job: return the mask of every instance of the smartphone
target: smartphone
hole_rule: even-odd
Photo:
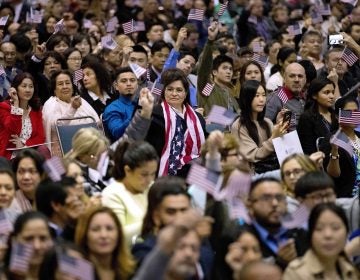
[[[330,45],[334,45],[343,44],[343,36],[340,34],[336,34],[332,35],[329,35],[329,43]]]
[[[290,111],[286,111],[283,116],[283,123],[290,122],[292,116],[292,112]]]

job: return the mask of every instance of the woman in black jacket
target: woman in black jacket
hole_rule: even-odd
[[[338,127],[338,123],[336,119],[334,110],[332,108],[335,102],[335,94],[334,96],[335,86],[333,82],[326,78],[316,78],[311,83],[308,90],[307,98],[304,112],[300,117],[297,130],[304,153],[309,155],[317,151],[317,139],[322,137],[324,138],[329,137],[332,133],[336,131]]]

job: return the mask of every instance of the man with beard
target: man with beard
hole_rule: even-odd
[[[237,226],[236,232],[234,241],[238,235],[237,233],[243,230],[247,230],[254,234],[259,241],[263,258],[270,262],[274,262],[283,269],[287,266],[289,262],[304,254],[308,247],[306,232],[302,229],[287,229],[282,226],[282,218],[286,213],[287,209],[286,200],[286,196],[280,183],[277,179],[264,177],[252,182],[249,193],[247,205],[248,212],[252,220],[251,225]]]
[[[115,88],[119,93],[118,99],[114,101],[106,107],[103,116],[103,122],[105,131],[107,135],[111,140],[113,142],[120,138],[124,133],[127,127],[130,123],[136,108],[137,100],[135,100],[135,93],[138,88],[138,81],[136,75],[132,71],[130,67],[125,67],[120,69],[119,69],[116,75]]]
[[[185,191],[185,181],[177,177],[162,177],[157,179],[150,189],[148,196],[148,208],[144,218],[140,239],[132,248],[132,253],[140,267],[145,258],[153,249],[157,243],[157,236],[164,227],[171,225],[178,219],[182,219],[184,215],[188,212],[191,207],[190,195]],[[197,260],[197,273],[201,274],[209,275],[213,257],[212,252],[206,242],[195,241],[201,237],[189,234],[177,243],[180,250],[182,241],[185,247],[191,248],[190,244],[201,243],[193,246],[199,246],[201,250],[199,264]],[[188,257],[186,252],[180,253],[174,255],[176,260],[182,262],[189,258],[193,260],[199,258],[195,256]],[[176,266],[173,269],[177,269],[176,261],[170,263]],[[185,248],[184,250],[189,250]]]

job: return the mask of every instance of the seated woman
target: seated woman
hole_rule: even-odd
[[[126,245],[125,238],[123,232],[122,226],[115,213],[110,209],[106,207],[91,208],[79,219],[76,230],[75,242],[84,252],[86,258],[94,264],[96,273],[98,277],[95,279],[130,279],[130,276],[134,271],[135,264],[131,255]]]
[[[323,137],[328,137],[338,129],[338,124],[333,107],[335,103],[335,86],[333,82],[328,79],[316,78],[311,83],[307,92],[305,111],[300,117],[297,127],[297,130],[304,153],[310,155],[318,150],[317,143],[317,139]]]
[[[150,186],[153,182],[155,178],[158,164],[158,156],[154,148],[149,144],[145,142],[136,142],[130,143],[125,141],[117,147],[114,156],[115,165],[113,171],[113,176],[116,181],[113,182],[104,189],[102,193],[102,204],[112,209],[117,216],[123,227],[124,235],[128,244],[132,244],[132,238],[137,236],[140,232],[143,220],[147,207],[147,194]]]
[[[91,196],[102,191],[106,187],[103,176],[97,169],[100,158],[102,154],[108,150],[109,146],[109,140],[98,130],[94,128],[82,128],[75,134],[72,140],[72,150],[65,155],[65,159],[74,160],[79,164],[82,170],[85,181],[84,185],[86,194],[89,196]]]
[[[333,144],[330,145],[329,141],[326,142],[323,148],[326,156],[324,162],[324,166],[329,175],[334,178],[336,189],[337,198],[350,197],[357,197],[359,193],[360,179],[360,133],[355,130],[356,126],[355,124],[351,124],[339,122],[340,130],[345,134],[345,138],[344,142],[348,142],[349,148],[352,152],[351,154],[343,148]],[[347,96],[337,100],[335,106],[335,112],[339,112],[339,109],[343,110],[358,111],[359,109],[356,98],[352,96]]]
[[[21,213],[33,210],[33,206],[35,198],[35,194],[37,187],[40,182],[44,172],[43,168],[44,160],[43,156],[35,150],[31,149],[27,149],[20,152],[14,160],[13,163],[13,171],[16,175],[16,181],[18,189],[15,194],[15,197],[12,202],[10,208],[15,211]]]
[[[79,96],[74,96],[76,89],[72,82],[71,74],[66,70],[62,70],[53,74],[51,80],[51,90],[56,95],[51,97],[44,103],[42,114],[46,137],[46,142],[52,142],[50,145],[50,150],[53,156],[57,156],[62,157],[59,141],[56,131],[55,126],[57,120],[63,118],[72,118],[88,116],[93,117],[95,121],[99,123],[100,120],[95,110],[83,99]],[[62,124],[77,124],[91,122],[91,119],[87,118],[88,119],[77,120],[62,122]]]
[[[190,161],[200,156],[201,145],[205,142],[205,122],[201,115],[195,112],[189,104],[189,83],[184,73],[178,69],[170,69],[163,72],[161,79],[164,89],[161,96],[162,100],[161,104],[154,107],[151,124],[145,140],[154,146],[160,158],[159,176],[170,175],[186,176],[189,166]]]
[[[311,247],[304,256],[293,261],[289,264],[283,276],[284,280],[304,279],[308,280],[323,279],[359,279],[360,275],[356,269],[345,254],[344,249],[347,240],[348,230],[347,218],[343,210],[339,207],[332,203],[324,203],[316,206],[311,212],[309,220],[309,229],[308,234]]]
[[[279,137],[285,134],[289,125],[289,122],[282,123],[282,119],[277,125],[273,126],[271,121],[265,117],[266,91],[259,81],[253,80],[248,80],[241,87],[239,103],[241,111],[240,117],[232,124],[231,133],[238,137],[240,142],[240,147],[239,151],[243,154],[245,158],[249,163],[253,173],[261,173],[277,169],[275,164],[268,170],[263,170],[263,168],[257,168],[256,164],[270,157],[275,157],[272,139]]]
[[[26,146],[44,144],[45,140],[40,103],[35,90],[34,79],[29,73],[24,72],[16,76],[13,81],[12,86],[9,90],[10,101],[6,101],[0,102],[0,155],[9,159],[15,157],[16,153],[7,149],[12,148],[22,148]]]

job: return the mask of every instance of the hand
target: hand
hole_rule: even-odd
[[[312,161],[321,169],[323,166],[323,161],[325,157],[325,154],[323,152],[319,151],[314,153],[313,153],[309,156]]]
[[[243,253],[244,253],[239,242],[233,242],[233,243],[229,245],[228,251],[225,257],[225,260],[226,262],[230,267],[233,271],[236,276],[241,270],[244,264],[242,259],[243,257]],[[232,277],[235,279],[238,279],[234,277]]]
[[[217,130],[213,130],[208,137],[207,142],[208,150],[210,154],[214,154],[217,153],[222,145],[223,139],[224,139],[224,135],[221,131]]]
[[[351,17],[349,16],[344,17],[341,21],[341,29],[344,30],[345,30],[350,26],[351,22]]]
[[[344,32],[339,33],[343,36],[343,42],[349,46],[350,48],[355,49],[359,47],[359,46],[356,42],[351,36]]]
[[[71,105],[74,109],[78,109],[81,105],[82,104],[81,101],[81,97],[79,96],[74,96],[76,97],[72,97]]]
[[[278,255],[281,259],[288,263],[295,259],[297,256],[297,254],[295,244],[295,240],[293,239],[289,239],[283,244],[279,246]]]
[[[196,108],[195,111],[203,116],[204,114],[204,108]]]
[[[345,245],[345,249],[344,249],[347,255],[351,258],[360,255],[360,238],[359,236],[352,239],[352,240]]]
[[[94,195],[90,197],[86,205],[88,210],[89,209],[95,207],[101,206],[102,202],[102,197],[101,193],[97,193],[99,194],[94,194]]]
[[[327,78],[335,84],[339,83],[338,82],[338,78],[339,78],[335,68],[333,68],[329,73],[327,77]]]
[[[154,97],[149,90],[150,89],[144,88],[142,90],[141,88],[139,99],[139,104],[142,108],[141,112],[141,116],[147,119],[150,119],[152,114],[154,103]]]
[[[37,58],[42,60],[44,57],[44,55],[46,51],[46,46],[45,42],[40,45],[37,45],[35,49],[35,53],[34,54]]]
[[[213,41],[216,39],[217,35],[219,30],[218,23],[217,21],[213,21],[208,28],[208,40]]]
[[[285,122],[284,124],[282,121],[278,124],[274,125],[271,138],[273,139],[279,137],[280,137],[287,133],[287,130],[289,126],[289,122]]]
[[[10,142],[16,146],[16,148],[20,148],[24,147],[24,145],[21,141],[21,138],[17,135],[11,135],[11,137],[9,141]]]
[[[175,45],[175,50],[179,51],[180,48],[184,40],[186,39],[187,35],[187,29],[185,27],[181,27],[183,28],[180,28]]]
[[[131,52],[133,52],[133,48],[128,46],[124,46],[122,50],[123,60],[127,62],[129,58]]]
[[[10,101],[13,106],[18,107],[19,107],[19,99],[17,94],[17,90],[13,87],[11,87],[10,89],[9,87],[8,93],[10,97]]]
[[[287,109],[283,108],[282,107],[281,112],[280,110],[276,117],[276,122],[278,125],[281,121],[282,122],[284,115],[285,112],[288,111]]]

